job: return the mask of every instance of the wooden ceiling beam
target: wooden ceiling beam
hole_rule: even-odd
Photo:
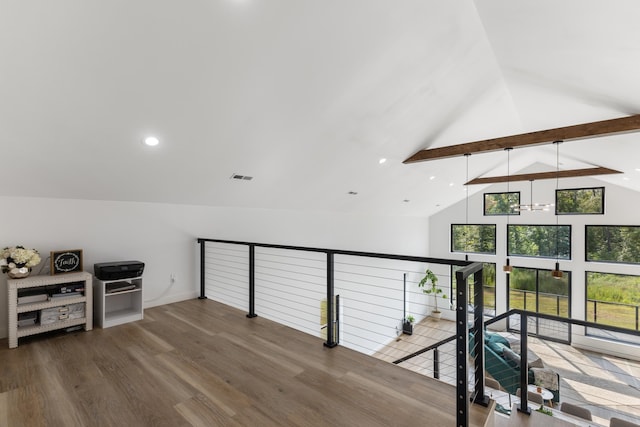
[[[595,167],[593,168],[588,168],[535,173],[519,174],[507,176],[499,176],[480,178],[476,178],[466,183],[465,185],[489,184],[506,182],[525,181],[576,177],[580,177],[597,175],[614,174],[623,173],[619,171],[603,167]]]
[[[571,141],[585,139],[590,137],[610,135],[629,132],[640,131],[640,115],[588,123],[509,136],[460,144],[457,145],[421,150],[402,162],[406,164],[418,162],[459,156],[470,154],[503,150],[507,148],[513,148],[531,146],[560,141]]]

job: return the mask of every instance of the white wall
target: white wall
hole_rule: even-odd
[[[22,245],[37,249],[45,258],[51,250],[82,248],[84,252],[84,269],[93,272],[93,263],[123,260],[139,260],[145,262],[144,287],[145,308],[195,297],[199,286],[197,275],[198,256],[196,238],[200,237],[331,248],[427,256],[428,227],[427,219],[410,217],[369,217],[318,212],[300,212],[127,202],[96,201],[37,198],[0,197],[0,223],[2,227],[0,246]],[[6,302],[6,275],[0,275],[0,337],[6,336],[7,319]],[[175,273],[176,281],[170,289],[170,276]]]
[[[570,224],[572,228],[572,252],[570,261],[560,261],[560,268],[571,271],[571,312],[573,319],[585,319],[585,271],[592,271],[623,274],[640,275],[640,266],[605,263],[585,262],[585,224],[620,225],[640,225],[640,219],[637,214],[637,210],[640,205],[640,195],[636,192],[592,178],[574,178],[560,180],[560,188],[605,187],[605,215],[564,215],[557,217],[560,225]],[[496,291],[497,299],[496,304],[497,312],[501,313],[507,311],[506,275],[501,272],[506,259],[506,216],[483,216],[483,194],[487,192],[503,192],[507,190],[506,183],[491,185],[469,196],[468,209],[469,224],[496,224],[496,255],[469,255],[470,261],[492,262],[497,264]],[[429,217],[430,240],[429,244],[431,256],[464,259],[464,254],[451,254],[450,249],[450,223],[465,223],[465,213],[466,201],[463,201]],[[574,345],[597,350],[605,349],[611,353],[628,357],[639,357],[629,354],[629,346],[621,345],[579,336],[585,328],[573,328],[573,339]],[[510,224],[556,224],[556,217],[553,210],[549,212],[523,212],[518,216],[509,216]],[[533,188],[534,202],[555,202],[556,180],[534,181]],[[520,257],[510,257],[511,266],[551,269],[554,267],[555,260]],[[530,182],[511,182],[509,191],[521,191],[521,203],[530,203]]]

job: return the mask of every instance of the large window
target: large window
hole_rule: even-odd
[[[595,261],[619,263],[640,264],[640,226],[591,225],[585,225],[586,245],[586,261]]]
[[[556,190],[556,215],[579,214],[604,214],[604,187],[597,187],[593,188],[567,189]]]
[[[496,224],[451,224],[451,248],[452,252],[496,254]]]
[[[484,193],[484,216],[497,215],[520,215],[520,211],[515,209],[520,203],[520,192],[505,192],[501,193]]]
[[[519,309],[547,314],[562,317],[570,317],[569,306],[570,272],[566,271],[563,272],[563,277],[559,279],[552,277],[551,270],[517,267],[513,267],[511,274],[509,276],[509,309]]]
[[[496,301],[496,263],[483,263],[483,298],[484,306],[483,311],[485,315],[495,317]],[[456,293],[456,280],[455,275],[456,271],[463,268],[458,266],[451,266],[451,283],[450,294],[452,297],[452,303],[455,299]],[[473,275],[468,277],[469,293],[469,303],[474,304],[472,292],[473,288]]]
[[[571,225],[508,225],[508,233],[507,252],[509,256],[518,256],[548,258],[557,258],[565,260],[571,259]]]
[[[508,301],[509,309],[518,309],[565,318],[570,318],[570,272],[564,270],[562,278],[558,279],[553,277],[550,270],[514,267],[508,279],[509,286]],[[568,323],[535,316],[528,316],[527,326],[528,332],[533,335],[563,342],[570,342],[571,331]],[[521,318],[518,314],[509,317],[508,322],[509,328],[519,330],[521,326]]]
[[[593,272],[586,272],[586,320],[592,322],[634,330],[639,330],[640,292],[640,276]]]

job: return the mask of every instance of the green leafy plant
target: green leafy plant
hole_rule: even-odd
[[[442,298],[445,299],[448,297],[443,293],[443,290],[437,287],[438,277],[429,269],[425,270],[425,275],[418,284],[418,287],[422,288],[423,293],[428,294],[433,294],[435,298],[435,308],[434,313],[440,313],[438,306],[438,294],[442,294]]]
[[[406,321],[410,323],[413,323],[415,320],[414,316],[410,315],[409,314],[406,318]]]
[[[553,412],[550,410],[546,408],[542,405],[535,411],[542,413],[546,415],[553,416]]]

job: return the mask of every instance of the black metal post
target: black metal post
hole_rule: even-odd
[[[520,341],[521,345],[520,352],[521,357],[520,368],[520,400],[521,402],[518,408],[518,411],[523,413],[530,414],[531,412],[528,406],[528,364],[527,357],[528,347],[527,343],[528,339],[528,334],[527,330],[528,326],[528,320],[526,312],[522,312],[520,322],[521,322],[520,329]]]
[[[337,345],[334,334],[334,300],[334,253],[328,250],[327,255],[327,341],[323,344],[327,347],[333,348]]]
[[[635,322],[636,330],[639,330],[639,310],[639,306],[636,306],[635,309]]]
[[[440,378],[439,371],[439,352],[438,348],[436,348],[432,351],[434,351],[433,362],[433,375],[434,379],[438,379]]]
[[[473,287],[475,307],[474,308],[474,325],[475,333],[474,337],[475,373],[475,384],[474,403],[480,404],[484,406],[488,406],[490,401],[489,397],[485,395],[485,385],[484,346],[484,298],[483,275],[483,271],[481,270],[474,273],[473,277],[474,279]]]
[[[200,295],[197,299],[206,299],[205,292],[205,249],[206,241],[198,239],[198,243],[200,244]]]
[[[598,301],[594,300],[594,309],[593,314],[594,312],[594,318],[593,322],[596,323],[597,323],[597,302]]]
[[[254,318],[258,316],[255,312],[255,245],[251,244],[249,246],[249,312],[246,316],[249,318]]]
[[[469,424],[469,407],[467,362],[468,344],[467,305],[469,301],[466,280],[461,270],[456,272],[456,284],[457,300],[456,323],[456,395],[457,421],[456,425],[459,427],[467,427]]]

